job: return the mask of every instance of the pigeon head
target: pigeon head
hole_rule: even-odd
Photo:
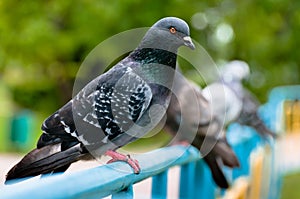
[[[181,19],[174,17],[167,17],[162,19],[161,19],[154,24],[148,31],[144,37],[139,47],[140,48],[153,48],[160,49],[176,53],[178,48],[181,46],[186,46],[192,49],[196,49],[191,39],[190,34],[189,27],[187,23]]]

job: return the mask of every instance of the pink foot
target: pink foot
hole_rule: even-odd
[[[130,155],[125,155],[112,150],[110,150],[105,153],[106,156],[111,156],[109,157],[113,158],[106,163],[109,164],[117,161],[121,161],[125,162],[130,165],[133,169],[135,174],[136,174],[140,173],[140,169],[141,171],[139,164],[137,160],[131,158]]]

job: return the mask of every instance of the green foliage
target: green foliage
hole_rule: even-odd
[[[51,113],[70,99],[74,80],[77,70],[87,54],[100,42],[113,35],[132,28],[150,26],[157,20],[165,16],[178,16],[192,24],[191,34],[194,39],[201,43],[215,61],[238,59],[246,60],[250,65],[252,73],[248,86],[256,93],[261,100],[266,100],[267,92],[274,86],[286,84],[299,84],[299,70],[300,56],[298,52],[300,27],[299,1],[267,0],[260,1],[214,0],[192,1],[174,0],[161,1],[157,0],[127,0],[123,1],[85,0],[64,1],[52,0],[47,1],[12,0],[0,2],[0,71],[2,80],[12,92],[14,101],[20,106],[44,112]],[[217,34],[221,27],[233,28],[233,37],[226,42],[218,41]],[[189,71],[183,66],[184,71]]]
[[[300,173],[298,172],[299,173],[290,174],[284,177],[283,180],[283,184],[282,188],[281,199],[295,199],[300,197],[300,191],[298,187],[298,186],[300,182]]]

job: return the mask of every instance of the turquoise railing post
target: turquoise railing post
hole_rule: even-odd
[[[237,156],[239,160],[240,164],[240,168],[235,168],[232,172],[232,179],[234,180],[240,176],[245,176],[249,175],[250,169],[250,160],[249,158],[252,151],[252,150],[260,144],[262,139],[255,131],[255,130],[250,127],[244,126],[234,123],[229,126],[226,136],[227,136],[229,144],[231,145]]]
[[[280,167],[278,164],[278,159],[277,161],[278,155],[277,157],[275,153],[276,149],[276,145],[274,142],[276,141],[272,141],[270,145],[272,149],[271,155],[272,157],[271,170],[269,190],[269,194],[268,199],[279,199],[281,194],[282,178],[282,174],[280,171]]]
[[[192,162],[181,166],[180,171],[180,183],[179,198],[182,199],[190,199],[194,198],[194,192],[195,186],[194,188],[195,176],[196,166],[195,162]]]
[[[166,199],[167,197],[168,178],[168,170],[152,177],[152,199]]]
[[[112,194],[112,199],[132,199],[134,198],[133,185],[130,185],[130,186],[119,192]]]
[[[214,199],[215,197],[215,190],[216,186],[215,186],[212,178],[211,173],[208,167],[204,161],[202,160],[204,159],[199,159],[201,160],[196,161],[195,171],[194,184],[194,198],[196,199],[200,198],[201,199],[203,198],[208,199]]]

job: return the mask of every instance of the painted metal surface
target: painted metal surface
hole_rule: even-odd
[[[83,171],[61,175],[54,175],[40,179],[37,178],[11,185],[0,187],[0,198],[50,198],[99,198],[111,195],[113,199],[124,198],[134,198],[133,184],[148,178],[152,177],[152,199],[162,199],[167,198],[168,174],[169,168],[178,165],[182,165],[181,168],[179,189],[179,198],[193,199],[194,198],[215,198],[217,191],[221,196],[224,191],[220,191],[215,185],[212,179],[210,171],[207,166],[200,157],[198,150],[192,147],[176,146],[171,146],[133,157],[138,160],[142,169],[140,174],[136,175],[128,165],[121,162],[117,162],[110,164]],[[242,167],[232,170],[224,167],[224,170],[229,181],[233,182],[243,176],[249,176],[251,171],[249,155],[257,148],[267,144],[271,147],[272,151],[276,144],[271,141],[265,140],[258,136],[254,129],[237,124],[233,124],[229,126],[227,134],[228,141],[232,146],[240,161]],[[270,94],[268,103],[262,106],[260,110],[260,115],[268,126],[273,130],[277,130],[278,121],[280,121],[280,109],[282,102],[286,99],[300,99],[300,86],[293,86],[289,87],[281,87],[273,89]],[[271,166],[270,184],[269,199],[277,198],[280,196],[281,176],[276,167]],[[270,164],[275,166],[275,156],[273,151]]]
[[[138,160],[142,169],[140,174],[136,175],[126,163],[118,162],[83,171],[61,175],[55,175],[39,179],[35,179],[11,185],[0,187],[1,199],[8,198],[42,198],[46,199],[61,198],[100,198],[120,191],[137,182],[160,173],[175,165],[180,165],[200,159],[199,151],[192,147],[172,146],[160,149],[134,157]]]

